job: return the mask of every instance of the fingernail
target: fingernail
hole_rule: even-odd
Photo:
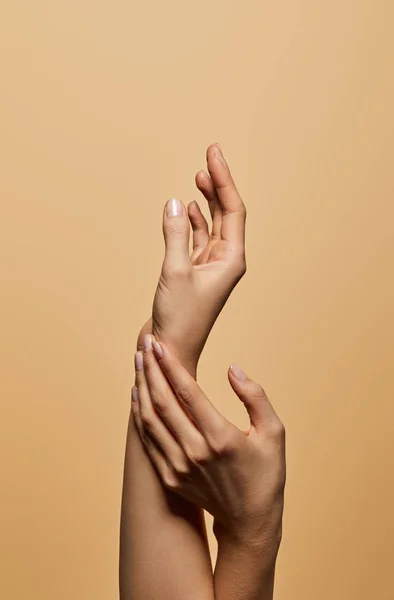
[[[145,352],[149,352],[152,348],[152,337],[150,334],[146,334],[144,340],[144,350]]]
[[[222,164],[226,164],[220,145],[217,142],[215,145],[215,155]]]
[[[155,339],[153,342],[153,349],[157,357],[158,356],[160,359],[163,355],[163,351],[161,346]]]
[[[143,367],[143,355],[140,351],[135,354],[135,369],[138,371],[142,369]]]
[[[231,365],[231,371],[235,378],[241,381],[243,381],[247,379],[247,376],[241,368],[240,366],[235,363]]]
[[[138,400],[138,390],[136,386],[133,386],[132,391],[132,400],[133,402],[137,402]]]
[[[170,217],[174,217],[182,215],[182,204],[178,199],[174,198],[171,198],[167,203],[166,208],[167,216]]]

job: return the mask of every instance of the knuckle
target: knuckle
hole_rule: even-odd
[[[179,460],[174,463],[173,466],[174,471],[177,477],[181,479],[184,478],[188,477],[190,474],[190,468],[188,462],[184,460]]]
[[[189,225],[187,219],[172,219],[166,222],[165,231],[166,235],[175,236],[184,236],[188,235],[189,231]]]
[[[146,371],[150,371],[152,367],[154,364],[154,359],[153,352],[145,352],[144,350],[143,354],[143,370],[142,370],[137,372],[142,375],[144,369]]]
[[[187,264],[172,264],[168,263],[163,265],[163,273],[165,277],[169,280],[178,279],[188,279],[191,275],[191,270]]]
[[[233,432],[228,432],[227,427],[226,429],[209,441],[209,447],[212,455],[216,458],[228,458],[233,456],[237,449],[236,440]]]
[[[250,382],[248,391],[249,393],[250,398],[254,400],[263,400],[267,399],[266,393],[265,392],[261,385],[255,382]]]
[[[237,445],[234,438],[230,438],[226,439],[222,447],[220,452],[220,456],[224,458],[231,458],[236,454],[237,450]]]
[[[145,411],[141,413],[141,423],[144,430],[148,431],[152,431],[153,427],[153,416],[152,414]]]
[[[181,402],[185,405],[190,407],[191,405],[192,407],[194,402],[193,395],[189,389],[185,387],[178,387],[176,390],[176,395]]]
[[[275,418],[270,422],[268,428],[269,437],[278,443],[283,444],[285,441],[286,433],[285,426],[279,418]]]
[[[179,488],[179,481],[176,475],[176,474],[171,471],[167,471],[167,472],[163,474],[162,479],[164,486],[168,489],[172,491],[177,491]]]
[[[237,210],[241,217],[243,217],[245,220],[247,216],[247,210],[245,205],[241,198],[240,198],[239,202],[240,202],[239,206]]]
[[[138,433],[138,434],[141,440],[141,441],[146,448],[149,449],[150,443],[149,437],[146,433],[146,432],[143,426],[141,416],[139,420],[136,424]]]
[[[194,465],[198,467],[203,467],[207,465],[211,462],[212,458],[212,454],[209,448],[201,448],[198,450],[192,451],[187,453],[188,458],[190,462]]]
[[[223,438],[219,437],[218,438],[209,440],[209,447],[212,454],[215,458],[217,458],[221,456],[224,450],[225,446],[225,444]]]
[[[162,414],[166,413],[168,406],[164,395],[161,393],[157,391],[151,391],[150,396],[151,394],[151,401],[156,411]]]
[[[143,444],[149,452],[151,449],[151,443],[149,438],[145,433],[143,429],[140,433],[141,440]]]

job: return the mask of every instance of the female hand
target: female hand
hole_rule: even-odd
[[[180,201],[173,199],[167,203],[163,216],[163,230],[165,241],[165,255],[153,305],[152,320],[145,324],[139,336],[138,348],[142,349],[143,339],[146,333],[152,333],[160,340],[164,341],[177,355],[190,372],[195,372],[197,362],[210,331],[215,321],[233,288],[246,271],[245,250],[245,228],[246,210],[232,178],[228,166],[218,145],[213,143],[207,150],[207,163],[209,175],[201,170],[196,176],[196,185],[208,201],[212,220],[211,231],[197,203],[192,201],[186,209]],[[193,248],[191,256],[189,250],[190,221],[193,231]]]
[[[228,370],[229,381],[236,394],[244,403],[250,418],[250,429],[244,433],[221,415],[206,397],[193,378],[164,344],[160,344],[151,336],[147,336],[145,352],[136,353],[136,385],[133,389],[133,414],[137,428],[146,450],[164,485],[212,514],[214,518],[214,531],[217,536],[223,535],[237,542],[244,540],[249,544],[264,545],[275,553],[280,544],[285,478],[285,443],[284,428],[261,387],[249,379],[235,364]]]

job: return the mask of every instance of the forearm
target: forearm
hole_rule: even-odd
[[[121,600],[128,600],[133,592],[133,600],[141,598],[160,600],[172,599],[221,600],[272,600],[276,559],[280,538],[282,502],[276,504],[268,521],[270,531],[260,519],[260,535],[255,531],[251,533],[250,522],[256,529],[256,520],[249,521],[248,533],[243,526],[237,536],[232,532],[214,527],[218,543],[218,556],[214,576],[211,568],[209,554],[201,512],[193,505],[167,490],[153,468],[144,447],[131,419],[130,421],[126,456],[122,524],[121,581]],[[197,361],[192,360],[187,369],[195,376]],[[138,431],[142,433],[137,412]],[[142,371],[136,370],[139,378]],[[153,463],[158,462],[153,454]],[[186,356],[179,360],[186,362]],[[146,350],[149,357],[149,344]]]
[[[202,511],[179,496],[165,489],[156,474],[144,450],[131,416],[129,422],[127,437],[122,505],[120,551],[120,600],[213,600],[212,570],[206,538]]]
[[[225,535],[220,535],[216,537],[218,542],[218,553],[214,576],[215,600],[273,600],[276,558],[279,546],[279,539],[266,540],[255,544],[248,540],[242,541],[229,538]]]

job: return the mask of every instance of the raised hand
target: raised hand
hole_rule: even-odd
[[[196,176],[196,184],[208,202],[212,221],[210,230],[197,202],[190,203],[187,209],[179,200],[173,199],[167,203],[163,216],[163,230],[165,241],[165,255],[153,305],[152,318],[142,329],[138,341],[138,347],[142,350],[145,333],[151,332],[177,355],[190,372],[194,373],[201,352],[211,329],[232,290],[246,271],[245,248],[245,227],[246,211],[221,150],[216,143],[207,148],[207,165],[209,174],[201,171]],[[193,251],[189,252],[190,223],[193,231]]]

